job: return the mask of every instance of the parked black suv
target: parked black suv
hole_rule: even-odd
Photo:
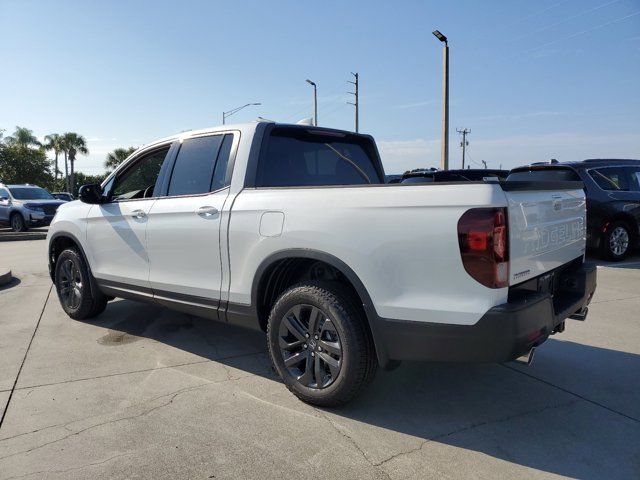
[[[587,246],[594,249],[599,249],[605,258],[616,261],[624,259],[638,244],[640,237],[640,160],[604,159],[591,159],[578,162],[536,164],[515,168],[511,172],[507,180],[550,181],[567,180],[571,181],[580,180],[584,183],[587,200]]]

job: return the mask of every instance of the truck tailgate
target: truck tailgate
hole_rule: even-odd
[[[510,252],[510,270],[509,285],[517,284],[556,268],[584,254],[585,248],[586,204],[585,195],[580,182],[538,182],[534,184],[527,182],[504,182],[502,186],[508,201],[509,242]]]

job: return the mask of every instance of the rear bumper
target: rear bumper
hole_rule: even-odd
[[[516,288],[510,291],[508,303],[492,307],[475,325],[458,325],[384,319],[378,319],[376,327],[376,345],[385,348],[388,359],[397,360],[451,361],[462,362],[501,362],[513,360],[544,342],[568,317],[579,311],[589,303],[596,287],[596,265],[580,263],[557,272],[557,283],[554,295]]]

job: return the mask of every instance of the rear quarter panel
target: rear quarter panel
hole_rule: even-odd
[[[367,290],[379,316],[393,319],[460,324],[474,324],[492,306],[506,302],[507,289],[488,289],[474,280],[463,270],[457,238],[457,221],[468,208],[507,205],[504,194],[498,185],[482,184],[442,185],[435,184],[414,186],[400,184],[387,186],[251,189],[242,190],[233,204],[229,226],[230,302],[248,305],[251,301],[251,290],[255,273],[261,263],[271,254],[288,249],[309,249],[330,254],[346,263],[358,276]],[[265,211],[284,213],[281,235],[265,236],[260,234],[260,220]]]

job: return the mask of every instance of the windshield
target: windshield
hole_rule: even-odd
[[[12,195],[15,199],[22,200],[51,200],[55,199],[50,193],[43,189],[39,187],[15,187],[10,189]]]

